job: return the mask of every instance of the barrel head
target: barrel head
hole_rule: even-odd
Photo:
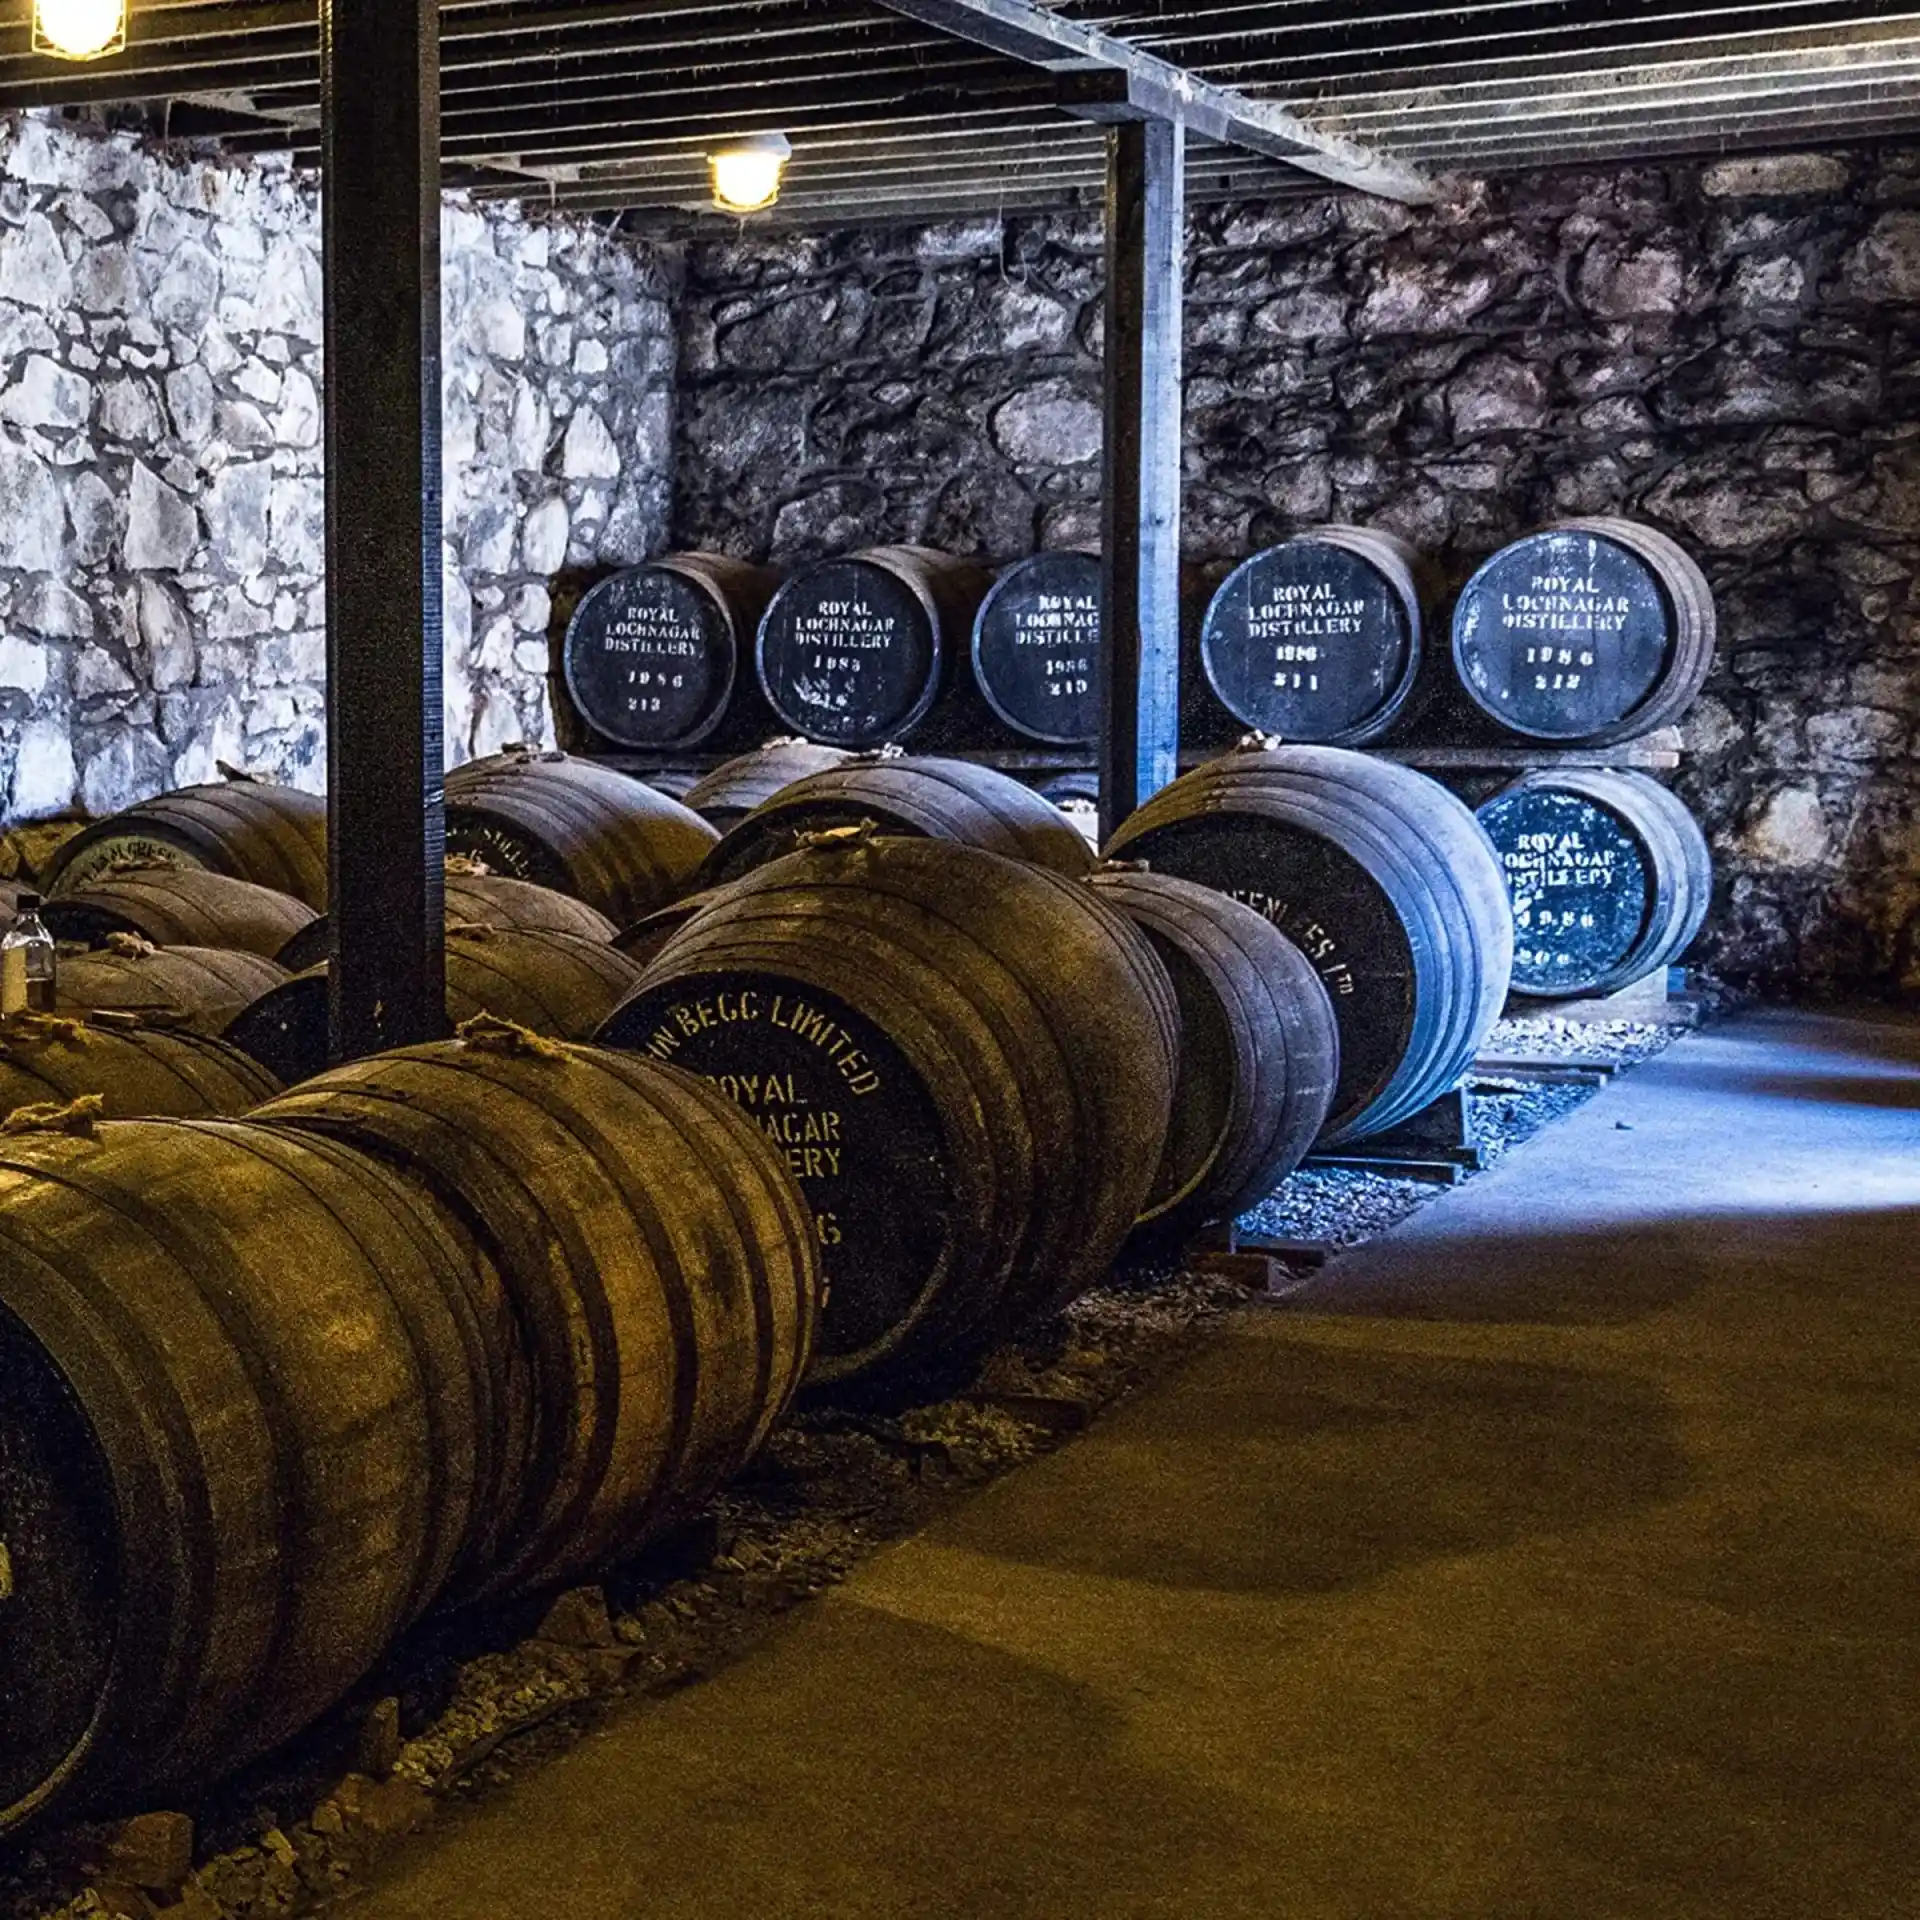
[[[723,610],[696,582],[668,568],[642,566],[603,580],[582,599],[567,630],[563,659],[566,684],[577,708],[599,733],[625,746],[648,747],[691,744],[706,736],[722,719],[735,677],[735,639]]]
[[[1097,675],[1101,612],[1101,562],[1092,556],[1067,551],[1037,554],[1005,570],[982,604],[973,629],[972,656],[976,676],[986,702],[1003,722],[1025,737],[1052,744],[1087,745],[1099,739],[1100,693]]]
[[[1458,675],[1471,698],[1494,719],[1527,737],[1577,741],[1615,727],[1654,694],[1670,656],[1675,628],[1673,601],[1649,564],[1620,543],[1585,531],[1559,530],[1534,534],[1496,553],[1471,579],[1454,609],[1453,646]]]
[[[1642,936],[1652,905],[1653,878],[1644,849],[1613,812],[1582,795],[1538,784],[1516,787],[1486,803],[1477,815],[1499,854],[1513,904],[1516,930],[1513,989],[1535,997],[1564,997],[1590,991],[1623,962]]]
[[[936,639],[926,606],[902,580],[880,567],[855,559],[821,563],[793,575],[773,598],[758,632],[757,665],[763,692],[782,721],[813,740],[856,748],[878,746],[900,737],[925,714],[937,690],[939,667]]]
[[[702,1076],[737,1102],[785,1155],[811,1207],[829,1289],[812,1377],[827,1380],[854,1370],[864,1357],[883,1351],[917,1318],[936,1281],[948,1239],[951,1194],[943,1135],[934,1102],[901,1051],[875,1025],[831,994],[773,973],[718,971],[646,988],[619,1007],[598,1036],[599,1043],[640,1052]]]
[[[1351,1129],[1387,1087],[1407,1053],[1416,1007],[1415,961],[1404,924],[1383,889],[1358,862],[1328,841],[1279,820],[1216,814],[1179,820],[1148,830],[1115,849],[1126,859],[1145,861],[1152,872],[1206,885],[1252,906],[1299,947],[1327,988],[1339,1033],[1340,1069],[1325,1129],[1328,1136]]]
[[[27,1821],[84,1744],[103,1693],[115,1651],[120,1538],[111,1481],[98,1440],[71,1386],[20,1318],[0,1304],[0,1835]],[[0,1296],[9,1292],[7,1265],[0,1263]]]
[[[227,1025],[223,1037],[266,1069],[285,1086],[293,1086],[325,1071],[329,1063],[329,1018],[327,974],[321,967],[284,982],[246,1007]]]
[[[1202,625],[1202,668],[1219,699],[1242,724],[1292,740],[1334,743],[1378,731],[1372,724],[1397,705],[1420,661],[1412,611],[1394,583],[1363,554],[1305,537],[1287,541],[1251,557],[1229,575],[1214,597]]]

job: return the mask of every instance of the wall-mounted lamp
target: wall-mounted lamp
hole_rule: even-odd
[[[127,44],[128,0],[35,0],[32,45],[35,52],[69,60],[88,61],[121,52]]]
[[[745,136],[712,150],[708,156],[713,196],[718,207],[727,212],[746,213],[768,208],[777,200],[784,171],[793,151],[790,141],[781,133]]]

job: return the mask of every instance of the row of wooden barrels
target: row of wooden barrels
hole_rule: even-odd
[[[1032,555],[993,577],[974,563],[927,549],[895,545],[819,562],[786,576],[716,554],[672,554],[604,580],[581,600],[564,639],[564,682],[574,707],[598,734],[622,747],[663,750],[695,747],[721,726],[750,655],[761,694],[780,723],[811,739],[860,750],[906,738],[957,680],[947,662],[967,653],[983,701],[1017,735],[1043,743],[1084,746],[1098,738],[1101,568],[1097,558],[1067,551]],[[1470,708],[1523,740],[1599,744],[1633,738],[1677,721],[1698,694],[1713,660],[1716,615],[1701,569],[1669,535],[1622,518],[1569,520],[1503,547],[1475,573],[1453,605],[1451,667]],[[1199,660],[1210,689],[1238,723],[1292,741],[1356,746],[1381,739],[1421,713],[1444,691],[1423,623],[1432,595],[1420,557],[1395,535],[1347,526],[1320,526],[1261,551],[1234,568],[1213,596],[1200,628]]]
[[[1043,798],[984,768],[900,759],[849,763],[776,790],[725,833],[643,786],[565,758],[510,754],[454,781],[452,914],[447,1003],[464,1036],[322,1073],[324,975],[285,976],[263,949],[311,959],[324,881],[300,898],[267,883],[324,875],[324,834],[306,797],[258,784],[160,798],[68,847],[48,911],[109,943],[97,965],[247,964],[274,971],[268,991],[204,1022],[18,1020],[0,1034],[0,1320],[1,1830],[204,1781],[282,1740],[345,1692],[422,1610],[552,1584],[631,1551],[739,1469],[798,1390],[901,1397],[956,1378],[1007,1333],[1094,1283],[1134,1235],[1180,1235],[1264,1196],[1313,1146],[1388,1126],[1461,1078],[1506,997],[1515,934],[1499,857],[1467,807],[1417,773],[1331,748],[1231,754],[1163,792],[1118,835],[1107,867]]]

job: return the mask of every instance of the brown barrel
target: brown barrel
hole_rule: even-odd
[[[930,1363],[970,1352],[995,1332],[1070,1299],[1104,1272],[1144,1204],[1165,1147],[1179,1023],[1170,983],[1145,939],[1083,882],[968,847],[924,839],[866,837],[802,851],[740,880],[669,943],[603,1030],[603,1040],[687,1067],[720,1084],[785,1151],[814,1210],[829,1287],[815,1382],[885,1381],[896,1392]]]
[[[1712,898],[1712,862],[1708,844],[1694,816],[1676,796],[1642,773],[1561,768],[1526,775],[1483,805],[1477,814],[1503,864],[1517,925],[1513,992],[1544,999],[1617,991],[1667,967],[1682,955],[1700,929]]]
[[[512,928],[456,927],[448,931],[446,949],[446,1011],[454,1026],[483,1012],[556,1039],[588,1039],[640,978],[641,968],[608,944],[564,934]],[[327,968],[321,964],[278,984],[233,1016],[224,1036],[290,1085],[325,1071],[329,1059]]]
[[[486,1554],[519,1475],[501,1437],[526,1428],[510,1404],[525,1392],[511,1312],[497,1275],[433,1197],[330,1141],[236,1121],[146,1120],[106,1124],[95,1137],[0,1141],[0,1461],[11,1590],[4,1606],[6,1740],[0,1744],[0,1833],[100,1805],[157,1805],[274,1747],[346,1693],[449,1580]]]
[[[63,956],[58,963],[57,1002],[62,1013],[85,1014],[109,1011],[172,1019],[207,1034],[219,1034],[240,1010],[288,980],[287,970],[274,961],[252,952],[188,947],[155,948],[133,936],[115,934],[101,951]]]
[[[568,626],[563,653],[564,679],[574,706],[598,733],[619,745],[642,749],[690,747],[710,735],[726,714],[744,649],[750,645],[780,577],[776,572],[716,553],[677,553],[664,556],[601,581],[582,598]]]
[[[182,1028],[145,1026],[130,1019],[87,1022],[22,1015],[0,1023],[0,1121],[24,1106],[63,1106],[86,1096],[100,1096],[105,1118],[186,1117],[241,1113],[279,1090],[279,1082],[245,1054],[219,1040]]]
[[[901,739],[926,717],[940,691],[948,661],[965,658],[975,617],[992,577],[974,562],[918,546],[881,546],[800,568],[775,593],[759,626],[756,655],[760,685],[779,720],[807,738],[849,748],[870,749]]]
[[[451,1204],[479,1235],[505,1279],[529,1354],[536,1418],[529,1473],[518,1506],[506,1517],[489,1586],[525,1588],[576,1574],[636,1546],[710,1495],[756,1450],[790,1398],[806,1365],[821,1294],[811,1215],[783,1160],[728,1100],[691,1077],[632,1056],[570,1046],[539,1055],[455,1042],[392,1053],[335,1071],[261,1110],[259,1121],[319,1131],[389,1164]]]
[[[1324,1126],[1338,1073],[1338,1033],[1329,994],[1306,956],[1261,914],[1217,891],[1152,872],[1117,869],[1098,874],[1092,884],[1148,937],[1172,980],[1181,1015],[1180,1063],[1166,1152],[1140,1224],[1172,1237],[1239,1214],[1266,1196],[1307,1154]]]
[[[628,924],[685,892],[718,836],[704,821],[679,803],[624,775],[566,755],[505,754],[462,766],[447,778],[447,847],[450,854],[473,857],[495,873],[544,885],[585,901],[618,925]]]
[[[1175,781],[1125,822],[1107,852],[1231,894],[1267,916],[1302,949],[1328,987],[1340,1032],[1340,1075],[1324,1136],[1329,1144],[1385,1131],[1457,1085],[1501,1011],[1512,972],[1513,922],[1499,862],[1470,810],[1434,780],[1395,764],[1338,748],[1302,746],[1232,752]]]
[[[107,872],[88,886],[48,901],[42,916],[57,940],[96,946],[112,933],[131,934],[156,945],[241,950],[273,958],[317,917],[314,909],[292,895],[208,870],[154,866]]]
[[[1601,745],[1635,737],[1679,720],[1696,698],[1713,664],[1717,619],[1710,588],[1698,565],[1669,535],[1617,517],[1571,519],[1515,542],[1490,558],[1470,580],[1455,606],[1452,649],[1458,676],[1469,699],[1506,730],[1532,740]]]
[[[849,756],[846,750],[797,739],[778,739],[726,762],[706,775],[684,797],[688,806],[724,834],[748,814],[798,780],[843,765]]]
[[[709,884],[732,879],[791,851],[801,835],[870,822],[884,833],[947,840],[1035,863],[1077,878],[1090,872],[1094,862],[1085,837],[1051,802],[1012,777],[971,762],[933,757],[861,756],[835,769],[801,778],[758,807],[727,834],[706,862],[702,876]]]
[[[563,933],[586,940],[611,943],[617,930],[611,921],[585,902],[547,887],[488,874],[451,871],[445,877],[445,918],[448,928],[473,925]],[[300,931],[278,954],[281,964],[298,973],[331,957],[331,921],[323,916]]]
[[[1423,658],[1422,606],[1416,580],[1417,557],[1411,547],[1390,533],[1349,526],[1314,526],[1245,560],[1221,583],[1201,627],[1201,661],[1209,686],[1242,725],[1292,741],[1358,745],[1382,738],[1406,713],[1414,697]]]
[[[65,843],[49,864],[46,891],[52,896],[84,890],[113,867],[132,862],[203,868],[288,893],[318,911],[325,909],[328,879],[327,804],[323,796],[232,774],[223,784],[195,787],[157,796],[90,826]]]

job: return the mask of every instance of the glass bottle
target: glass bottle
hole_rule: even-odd
[[[0,943],[0,1013],[10,1014],[21,1010],[52,1014],[57,1006],[57,944],[39,913],[43,901],[38,894],[24,893],[19,897],[15,917]]]

